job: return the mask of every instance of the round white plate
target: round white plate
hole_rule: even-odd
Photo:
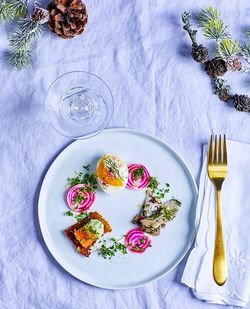
[[[39,221],[43,237],[50,252],[62,267],[78,279],[95,286],[112,289],[119,289],[137,287],[160,278],[174,268],[184,257],[191,245],[195,234],[195,217],[197,190],[195,182],[183,160],[168,146],[156,138],[129,129],[107,129],[97,136],[90,139],[76,141],[69,145],[55,160],[47,172],[40,191],[38,210]],[[63,230],[73,224],[75,220],[71,217],[64,216],[64,212],[69,210],[65,203],[66,179],[74,175],[74,171],[80,171],[83,164],[89,164],[94,168],[98,159],[106,153],[116,154],[129,163],[140,163],[145,165],[153,176],[157,176],[162,184],[170,183],[170,191],[166,199],[174,197],[182,201],[182,206],[175,219],[162,230],[160,236],[151,236],[153,246],[142,254],[130,253],[126,255],[118,256],[110,260],[104,259],[95,252],[87,258],[77,253],[69,239],[64,235]],[[96,201],[91,210],[97,210],[108,220],[113,229],[112,233],[106,234],[107,238],[114,237],[119,238],[135,226],[130,222],[134,215],[138,213],[145,197],[145,190],[135,191],[127,189],[116,195],[107,195],[98,188]]]

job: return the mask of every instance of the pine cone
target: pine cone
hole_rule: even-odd
[[[208,61],[208,49],[202,45],[194,44],[192,46],[192,50],[191,54],[193,59],[197,62],[204,63]]]
[[[207,73],[210,77],[216,78],[220,76],[223,76],[227,71],[227,67],[226,63],[223,59],[219,58],[215,58],[211,60],[206,62],[205,65],[205,69]]]
[[[84,30],[84,28],[88,20],[88,17],[85,4],[80,0],[52,0],[48,7],[50,14],[50,19],[48,23],[48,26],[51,31],[54,32],[61,37],[66,39],[68,38],[72,38],[77,35],[81,34]]]
[[[226,89],[223,89],[217,92],[218,96],[221,101],[228,102],[228,101],[231,97],[231,96]]]
[[[36,7],[35,5],[35,8],[31,17],[32,20],[38,22],[39,24],[43,24],[49,21],[50,17],[49,11],[37,5]]]
[[[227,69],[233,71],[239,71],[243,68],[242,67],[241,61],[237,58],[233,57],[229,57],[228,59],[227,57]]]
[[[240,111],[249,112],[250,112],[250,97],[249,97],[246,95],[239,95],[235,94],[233,98],[233,104],[236,110]]]

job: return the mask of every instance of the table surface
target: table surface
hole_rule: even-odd
[[[139,289],[119,291],[104,290],[87,285],[74,278],[63,270],[50,255],[43,242],[37,220],[37,200],[41,182],[47,169],[57,154],[68,145],[71,141],[58,134],[49,126],[44,113],[44,97],[49,84],[60,74],[77,69],[93,72],[105,80],[112,90],[115,100],[115,112],[109,127],[123,127],[136,129],[157,136],[174,148],[186,161],[197,181],[201,164],[201,145],[206,143],[211,133],[225,133],[229,139],[250,143],[250,129],[249,114],[237,112],[227,104],[220,102],[211,89],[211,81],[204,73],[202,67],[190,58],[190,40],[183,30],[180,15],[185,10],[195,13],[198,9],[211,5],[215,6],[218,1],[203,1],[125,0],[88,1],[86,3],[89,15],[89,21],[85,34],[72,40],[62,40],[48,31],[34,47],[32,68],[18,72],[7,67],[4,60],[7,43],[7,31],[10,26],[1,26],[0,33],[1,81],[0,112],[1,146],[0,177],[3,190],[0,196],[1,211],[0,240],[1,249],[0,254],[0,308],[120,308],[215,308],[219,306],[204,303],[194,298],[191,291],[180,282],[185,259],[177,268],[160,280]],[[230,24],[230,32],[237,37],[244,38],[243,31],[249,21],[250,3],[246,0],[239,1],[231,0],[227,6],[222,2],[216,6],[223,12],[224,19]],[[247,93],[249,86],[249,77],[235,74],[235,91]]]

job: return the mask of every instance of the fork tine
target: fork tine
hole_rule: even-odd
[[[218,160],[219,164],[221,162],[223,162],[222,151],[221,134],[220,136],[219,134],[218,152]]]
[[[218,162],[218,150],[217,139],[217,135],[215,135],[215,139],[214,154],[214,160],[212,161],[217,162]]]
[[[223,163],[226,164],[227,164],[227,150],[226,141],[226,137],[224,134],[223,143]]]
[[[213,159],[212,157],[213,151],[213,140],[212,135],[211,135],[209,143],[208,154],[208,163],[212,163]]]

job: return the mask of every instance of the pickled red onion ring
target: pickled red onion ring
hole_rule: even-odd
[[[134,189],[142,189],[148,186],[148,185],[150,181],[150,175],[146,167],[140,164],[131,164],[128,166],[128,170],[129,174],[128,177],[127,188]],[[143,176],[139,176],[137,180],[136,180],[134,176],[134,172],[140,168],[144,169],[143,170]]]
[[[86,191],[80,192],[80,189],[85,188],[85,185],[83,184],[79,184],[70,188],[68,192],[67,193],[67,203],[70,209],[74,210],[72,211],[80,212],[88,210],[92,205],[94,202],[96,198],[95,193]],[[75,203],[75,199],[80,193],[82,194],[84,198],[82,202],[78,204]]]
[[[131,230],[126,234],[125,239],[125,244],[130,251],[137,253],[143,253],[147,248],[151,246],[151,239],[140,229],[142,228],[136,228]]]

